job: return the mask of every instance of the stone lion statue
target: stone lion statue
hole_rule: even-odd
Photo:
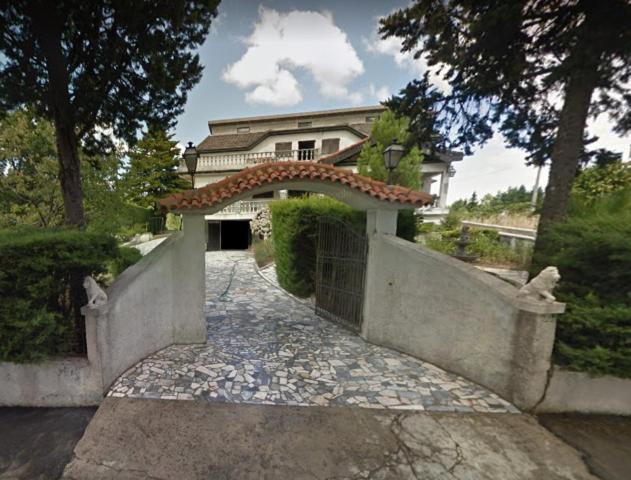
[[[525,297],[537,300],[544,300],[551,303],[557,299],[551,293],[558,283],[561,277],[556,266],[549,266],[544,269],[534,278],[520,289],[517,295],[520,297]]]
[[[87,307],[94,307],[106,304],[108,299],[107,294],[103,291],[94,278],[90,276],[86,276],[84,279],[83,286],[86,291],[88,299]]]

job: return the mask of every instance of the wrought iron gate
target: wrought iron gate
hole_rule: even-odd
[[[359,232],[349,224],[337,218],[331,217],[321,217],[319,220],[316,265],[316,298],[315,310],[318,315],[338,322],[355,331],[360,331],[362,322],[364,291],[364,285],[368,244],[367,237],[363,232]]]

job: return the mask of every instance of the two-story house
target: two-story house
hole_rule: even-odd
[[[264,162],[285,161],[308,161],[329,163],[357,171],[357,159],[364,143],[368,142],[373,123],[386,108],[382,106],[370,106],[300,113],[215,120],[208,121],[209,134],[197,147],[199,158],[195,182],[196,188],[218,181],[241,170]],[[249,244],[249,222],[260,209],[275,198],[284,198],[293,192],[274,192],[238,202],[215,214],[207,216],[208,228],[208,249],[221,249],[247,248]],[[446,199],[450,175],[454,172],[450,162],[462,160],[462,155],[443,155],[431,163],[423,163],[423,190],[436,194],[436,205],[424,213],[429,217],[446,213]],[[180,172],[187,171],[182,164]]]

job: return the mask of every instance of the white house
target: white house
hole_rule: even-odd
[[[266,162],[281,161],[303,161],[324,162],[357,171],[357,159],[364,143],[368,141],[373,123],[385,109],[382,105],[300,113],[214,120],[208,122],[209,134],[197,147],[199,158],[195,180],[195,188],[219,181],[243,169]],[[260,209],[275,198],[283,198],[293,193],[284,191],[257,196],[231,205],[217,214],[208,216],[208,249],[247,248],[249,241],[249,222]],[[454,172],[451,163],[463,159],[461,154],[440,155],[432,162],[423,161],[423,190],[436,195],[436,204],[423,212],[429,220],[447,213],[446,203],[450,174]],[[186,168],[182,164],[180,171],[185,174]]]

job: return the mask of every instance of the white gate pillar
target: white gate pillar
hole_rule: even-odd
[[[173,332],[176,343],[204,343],[206,339],[206,324],[203,311],[205,303],[205,261],[206,239],[206,222],[203,214],[182,214],[182,225],[183,237],[174,252],[172,265],[173,279],[172,287],[174,297],[178,300],[173,302],[174,308],[172,315],[180,320],[174,323],[177,330]]]
[[[367,210],[366,232],[369,237],[376,233],[379,233],[391,235],[396,235],[396,231],[398,214],[398,210],[382,209],[375,210]]]

